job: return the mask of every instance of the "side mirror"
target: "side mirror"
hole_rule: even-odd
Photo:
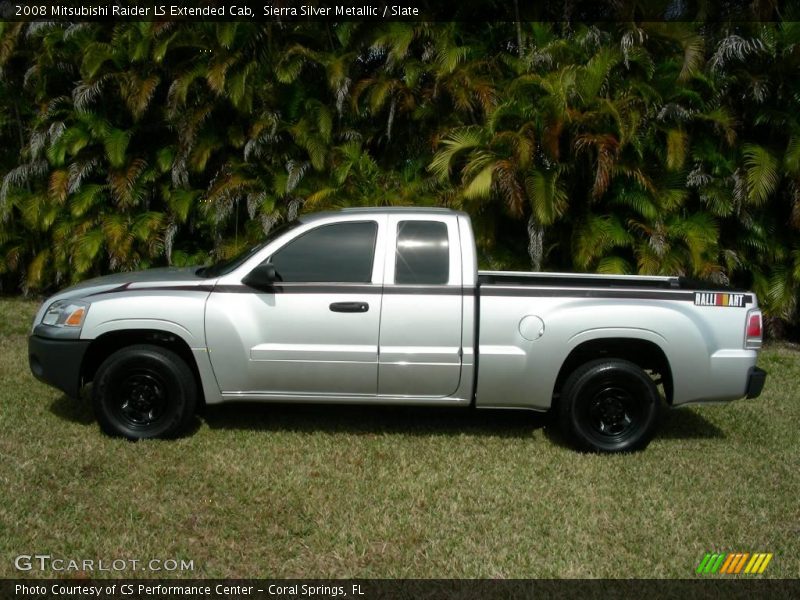
[[[272,287],[274,283],[280,279],[274,266],[270,263],[262,263],[255,268],[243,278],[242,282],[251,287],[258,289],[268,289]]]

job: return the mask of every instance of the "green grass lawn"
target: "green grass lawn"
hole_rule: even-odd
[[[800,351],[780,345],[766,349],[759,362],[770,374],[763,396],[755,400],[668,411],[656,440],[642,453],[620,456],[584,455],[567,448],[546,417],[524,412],[486,412],[403,409],[237,405],[209,408],[191,436],[175,441],[126,442],[102,436],[86,403],[74,401],[32,379],[27,366],[26,337],[36,305],[28,301],[0,300],[0,577],[15,577],[13,558],[22,553],[81,559],[193,559],[195,570],[182,576],[219,577],[476,577],[499,578],[572,577],[690,577],[706,551],[774,552],[765,576],[791,578],[800,576],[800,398]],[[160,576],[156,573],[121,573],[130,576]]]

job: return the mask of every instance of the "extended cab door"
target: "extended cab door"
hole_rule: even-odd
[[[444,397],[452,395],[459,387],[462,357],[462,278],[459,233],[456,219],[448,216],[415,216],[399,214],[388,216],[384,295],[380,321],[379,378],[379,395]]]
[[[374,397],[377,392],[377,364],[384,240],[385,215],[358,216],[343,221],[315,223],[302,228],[262,262],[271,262],[281,280],[270,289],[260,290],[241,285],[217,285],[207,302],[206,335],[213,369],[223,394],[253,397],[332,396],[336,395]]]

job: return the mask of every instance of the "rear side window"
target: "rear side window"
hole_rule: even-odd
[[[395,273],[395,284],[446,284],[449,279],[449,249],[447,227],[445,223],[433,221],[400,221],[398,225]]]
[[[360,222],[339,223],[317,227],[295,239],[279,250],[272,256],[271,261],[282,281],[291,282],[370,283],[371,281],[377,231],[377,224],[373,221],[358,221]]]

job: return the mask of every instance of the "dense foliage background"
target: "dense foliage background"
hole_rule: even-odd
[[[754,288],[765,305],[773,332],[780,334],[796,323],[800,273],[800,23],[687,24],[385,23],[141,23],[1,23],[0,33],[0,290],[41,291],[108,271],[199,263],[233,254],[299,212],[354,205],[441,205],[468,210],[479,235],[481,267],[632,273],[679,274]]]

